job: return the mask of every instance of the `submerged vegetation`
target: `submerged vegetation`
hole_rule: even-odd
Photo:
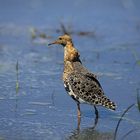
[[[16,94],[18,94],[19,88],[19,64],[17,59],[16,68]]]
[[[114,140],[116,140],[119,126],[120,126],[121,120],[122,122],[124,115],[136,104],[134,104],[130,105],[126,110],[125,109],[119,120],[115,129],[114,138]],[[127,135],[129,134],[131,133],[127,133]]]
[[[127,112],[128,114],[129,110],[135,106],[136,107],[137,106],[140,113],[140,102],[139,89],[135,90],[137,91],[137,103],[135,104],[133,104],[127,107],[122,114],[119,120],[118,121],[117,125],[115,129],[114,136],[114,140],[118,139],[117,138],[118,130],[120,126],[120,124],[123,120],[123,119]],[[127,136],[134,132],[139,131],[140,131],[140,125],[139,128],[136,128],[129,131],[125,134],[123,135],[122,140],[123,140],[127,137],[129,137]]]
[[[93,38],[97,37],[96,36],[96,32],[94,31],[77,31],[73,29],[72,28],[71,26],[67,26],[62,23],[60,24],[60,28],[56,29],[47,29],[50,30],[58,34],[68,34],[72,35],[83,36]],[[49,35],[44,32],[39,30],[39,29],[33,27],[29,29],[31,36],[31,38],[34,40],[40,38],[45,39],[49,39],[53,38],[53,37]]]
[[[140,89],[136,89],[137,91],[137,102],[139,113],[140,111],[140,97],[139,93]]]

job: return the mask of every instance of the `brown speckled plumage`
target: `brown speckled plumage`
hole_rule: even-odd
[[[63,79],[65,88],[68,93],[76,102],[81,103],[87,103],[93,105],[100,105],[112,110],[115,110],[116,106],[114,102],[113,102],[104,95],[104,92],[99,82],[96,78],[96,75],[88,71],[82,64],[79,57],[80,57],[80,55],[76,48],[73,45],[71,37],[68,35],[65,35],[61,36],[54,42],[50,44],[61,44],[64,48],[64,66]]]

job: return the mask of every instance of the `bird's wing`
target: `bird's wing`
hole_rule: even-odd
[[[76,72],[74,72],[70,74],[68,79],[66,83],[67,84],[68,84],[70,88],[75,95],[77,97],[78,97],[86,102],[93,103],[95,103],[95,101],[99,100],[100,96],[104,95],[104,93],[100,84],[96,78],[92,76],[93,75],[89,73],[85,74]]]
[[[87,77],[92,79],[91,80],[95,81],[98,85],[101,89],[102,88],[98,80],[97,81],[97,76],[95,74],[91,73],[87,72],[89,73],[83,74]]]

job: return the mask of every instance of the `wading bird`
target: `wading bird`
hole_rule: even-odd
[[[83,66],[81,61],[80,59],[80,55],[78,51],[74,46],[71,38],[70,35],[64,34],[66,35],[61,36],[55,41],[47,45],[59,44],[63,46],[64,50],[64,67],[63,78],[64,86],[68,94],[76,101],[78,110],[77,109],[79,121],[80,122],[81,113],[80,108],[80,103],[86,103],[94,106],[95,110],[96,117],[95,121],[95,125],[97,124],[98,116],[98,111],[96,107],[96,106],[100,105],[112,110],[115,110],[116,106],[114,102],[113,102],[108,98],[104,95],[104,92],[99,82],[96,77],[96,75],[92,73]]]

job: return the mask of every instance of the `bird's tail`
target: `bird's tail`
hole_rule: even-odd
[[[117,108],[116,104],[109,99],[105,96],[102,96],[100,102],[101,100],[101,105],[107,108],[112,110],[116,110],[116,106]]]

